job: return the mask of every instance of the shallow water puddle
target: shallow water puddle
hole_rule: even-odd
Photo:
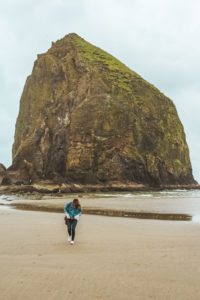
[[[13,208],[9,205],[0,205],[0,210],[8,210]]]
[[[200,215],[197,215],[192,217],[192,222],[199,223],[200,223]]]

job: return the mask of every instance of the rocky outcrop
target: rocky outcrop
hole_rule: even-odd
[[[4,165],[0,163],[0,184],[1,184],[4,177],[6,173],[6,169]]]
[[[5,166],[1,163],[0,164],[0,174],[4,173],[6,170]]]
[[[109,54],[90,44],[75,34],[70,34],[53,44],[46,53],[39,55],[34,64],[32,73],[27,79],[20,103],[20,109],[16,125],[15,138],[13,148],[13,162],[8,172],[18,172],[22,181],[33,182],[48,179],[54,182],[75,182],[85,184],[103,184],[109,182],[134,182],[157,186],[165,184],[193,184],[194,182],[187,144],[184,131],[173,102],[152,85],[147,82],[136,73]]]

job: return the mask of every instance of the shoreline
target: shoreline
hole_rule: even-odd
[[[0,207],[8,207],[20,210],[35,211],[48,212],[63,213],[63,208],[67,201],[71,201],[75,196],[81,199],[83,214],[88,215],[129,218],[158,220],[181,221],[192,221],[194,216],[200,218],[200,204],[198,200],[200,198],[192,198],[193,192],[199,194],[196,188],[191,191],[187,190],[183,190],[183,192],[179,189],[171,192],[170,190],[165,190],[165,192],[155,191],[150,192],[144,191],[136,191],[131,193],[127,192],[117,193],[101,193],[82,193],[53,193],[55,192],[42,193],[37,191],[22,193],[10,193],[6,192],[4,195],[0,190]],[[182,198],[176,197],[177,192],[182,194]]]

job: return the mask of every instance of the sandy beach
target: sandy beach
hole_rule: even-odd
[[[21,300],[44,299],[84,299],[142,299],[177,300],[192,299],[196,300],[200,298],[200,288],[199,284],[200,274],[200,241],[199,237],[200,223],[168,221],[144,220],[83,215],[77,227],[76,242],[72,247],[67,241],[67,234],[63,219],[63,214],[57,213],[26,211],[2,208],[0,210],[0,234],[1,238],[0,257],[0,300],[17,299]]]

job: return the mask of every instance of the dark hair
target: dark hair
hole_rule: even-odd
[[[81,209],[81,205],[80,202],[78,198],[74,198],[76,199],[73,199],[73,204],[74,204],[76,208]]]

